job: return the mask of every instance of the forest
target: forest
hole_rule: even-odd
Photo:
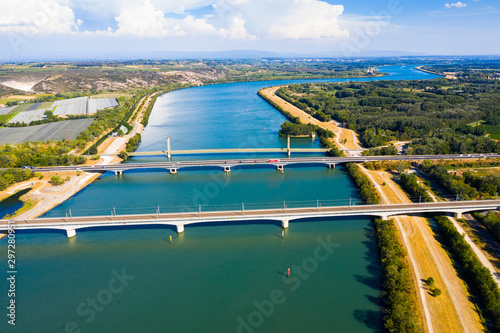
[[[359,133],[363,145],[367,148],[371,148],[385,145],[392,141],[411,141],[406,154],[477,153],[500,152],[500,143],[484,136],[485,131],[481,124],[474,127],[467,125],[479,121],[491,125],[500,124],[500,80],[450,80],[442,78],[428,81],[387,81],[296,84],[281,88],[276,92],[279,96],[307,112],[317,119],[327,120],[331,117],[345,126]],[[381,151],[371,151],[375,154]]]

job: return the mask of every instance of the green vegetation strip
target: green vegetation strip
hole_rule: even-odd
[[[4,190],[14,183],[25,181],[31,179],[34,175],[33,171],[29,169],[9,169],[5,170],[0,170],[0,191]]]
[[[500,291],[489,270],[484,267],[473,251],[448,218],[444,216],[437,215],[432,218],[438,226],[438,232],[440,241],[445,245],[448,251],[462,273],[464,280],[467,284],[475,297],[477,297],[485,315],[491,322],[491,326],[495,332],[500,332]]]
[[[14,112],[14,113],[9,112],[9,113],[2,115],[0,115],[0,123],[6,123],[16,115],[18,114],[18,112]]]
[[[440,165],[434,165],[429,161],[425,160],[422,164],[422,168],[424,172],[428,174],[430,178],[434,181],[440,186],[452,195],[456,195],[458,200],[468,200],[473,199],[477,197],[478,193],[476,189],[465,183],[464,182],[462,177],[450,174],[444,166]]]
[[[419,198],[418,201],[425,202],[431,202],[435,201],[429,196],[426,187],[418,183],[418,179],[415,173],[404,173],[399,176],[399,184],[403,189],[407,193],[415,200],[418,200],[415,198]]]
[[[493,211],[489,211],[486,215],[482,215],[482,214],[476,212],[472,213],[473,217],[486,227],[486,228],[496,241],[500,243],[500,221],[498,217]]]
[[[417,294],[415,288],[411,272],[407,262],[407,254],[399,238],[397,229],[394,224],[393,220],[386,220],[374,219],[377,241],[380,254],[383,272],[384,307],[383,316],[384,327],[387,332],[422,332],[419,322]]]
[[[349,174],[353,180],[360,193],[361,198],[363,199],[364,203],[369,204],[378,204],[381,202],[381,198],[376,189],[370,180],[362,171],[358,165],[354,163],[347,163],[346,167]]]
[[[281,113],[292,123],[297,124],[301,124],[300,118],[298,117],[293,116],[292,114],[287,111],[286,111],[280,106],[273,101],[262,93],[262,90],[258,90],[257,94],[272,106]],[[311,132],[307,133],[310,134],[310,133]]]

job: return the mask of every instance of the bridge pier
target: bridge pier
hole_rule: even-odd
[[[283,229],[287,229],[289,226],[289,220],[282,220],[282,227]]]
[[[289,157],[291,156],[290,141],[290,136],[287,136],[287,156]]]
[[[115,176],[122,175],[123,175],[123,170],[115,170],[115,172],[114,170]]]
[[[179,233],[179,234],[184,232],[184,225],[177,225],[177,233]]]
[[[167,157],[170,161],[171,157],[170,141],[170,137],[167,137]]]
[[[224,172],[229,173],[231,171],[231,167],[229,166],[224,166]]]
[[[283,174],[284,169],[284,165],[277,165],[277,170],[282,172]]]
[[[328,168],[331,168],[335,169],[336,165],[336,163],[328,163]]]
[[[66,229],[66,233],[68,238],[71,238],[76,236],[76,230],[74,229]]]
[[[462,216],[462,212],[454,212],[453,214],[456,219],[460,219],[464,216]]]
[[[390,217],[386,215],[382,215],[384,216],[379,216],[379,219],[382,220],[390,220]]]
[[[170,173],[171,174],[177,174],[177,168],[171,168],[169,169]]]

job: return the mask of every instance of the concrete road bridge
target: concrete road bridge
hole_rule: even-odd
[[[154,162],[125,163],[113,165],[101,165],[85,166],[81,165],[73,166],[43,167],[35,168],[36,172],[60,171],[113,172],[118,176],[129,170],[141,170],[164,169],[175,175],[179,169],[206,167],[212,167],[219,168],[225,172],[229,172],[235,168],[258,166],[270,166],[282,172],[286,166],[297,165],[325,165],[326,167],[333,168],[338,164],[348,163],[352,162],[359,163],[371,161],[411,161],[434,160],[447,160],[456,159],[460,160],[475,159],[482,157],[500,157],[499,153],[486,156],[477,155],[405,155],[383,156],[361,156],[339,157],[317,157],[285,158],[281,159],[273,158],[232,159],[175,161]]]
[[[399,215],[433,213],[450,213],[459,218],[466,212],[490,210],[497,210],[500,206],[500,200],[482,200],[478,201],[465,201],[375,205],[358,205],[296,208],[268,209],[245,210],[243,206],[241,210],[221,211],[202,211],[178,213],[166,213],[162,214],[158,211],[152,214],[93,216],[50,218],[40,218],[25,220],[0,220],[0,230],[5,231],[9,229],[20,230],[34,230],[53,229],[66,231],[68,237],[76,236],[76,230],[84,228],[133,226],[163,225],[175,226],[178,233],[182,233],[186,225],[201,223],[225,223],[230,224],[245,221],[280,221],[283,228],[288,228],[290,221],[299,219],[359,216],[373,216],[388,220],[389,216]]]

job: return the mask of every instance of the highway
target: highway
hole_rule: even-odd
[[[33,168],[36,172],[62,171],[107,172],[105,171],[122,172],[127,170],[148,169],[158,169],[177,170],[182,168],[195,167],[211,167],[232,168],[244,166],[269,165],[277,167],[282,167],[294,164],[322,164],[333,167],[337,164],[353,162],[382,161],[411,161],[434,160],[464,160],[490,157],[495,158],[500,157],[500,154],[490,154],[486,155],[473,154],[469,155],[404,155],[382,156],[363,156],[341,157],[312,157],[290,158],[269,158],[235,159],[201,160],[177,161],[153,162],[126,163],[111,165],[102,165],[86,166],[82,165],[72,166],[43,167]]]

